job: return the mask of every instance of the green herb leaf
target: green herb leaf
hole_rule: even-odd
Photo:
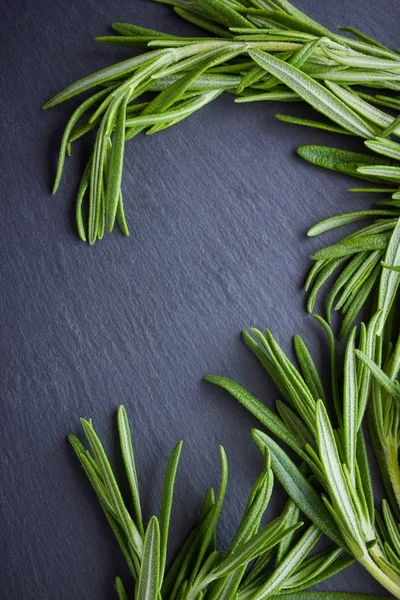
[[[153,516],[150,520],[145,535],[141,565],[136,596],[138,600],[157,600],[159,595],[160,575],[160,535],[159,526],[157,518]]]
[[[347,544],[350,545],[351,551],[357,555],[362,556],[365,552],[365,545],[359,527],[358,518],[355,511],[353,503],[353,499],[350,495],[339,457],[338,449],[330,422],[325,408],[322,402],[317,403],[317,425],[318,443],[321,460],[334,504],[334,508],[342,524],[341,529],[347,531]]]
[[[389,234],[383,233],[379,234],[373,235],[368,235],[356,238],[346,239],[331,246],[328,246],[320,250],[311,257],[316,260],[337,258],[345,256],[349,256],[355,253],[367,251],[382,250],[386,249],[390,238]]]
[[[358,173],[371,176],[377,177],[385,181],[400,183],[400,167],[396,167],[381,165],[377,166],[362,166],[357,168]]]
[[[45,110],[53,107],[73,97],[94,87],[122,77],[150,62],[155,58],[160,56],[163,52],[162,50],[157,50],[151,53],[143,54],[138,56],[121,62],[96,72],[84,78],[79,80],[66,88],[44,104],[43,109]]]
[[[400,160],[400,144],[399,144],[379,137],[373,140],[369,140],[365,142],[365,145],[372,150],[378,153],[397,160]]]
[[[92,423],[81,418],[81,423],[84,431],[92,450],[102,475],[105,487],[109,495],[112,506],[127,537],[139,558],[142,554],[142,540],[134,524],[131,519],[123,501],[119,488],[103,447],[98,437],[93,428]]]
[[[190,583],[193,584],[194,580],[198,573],[203,559],[213,536],[222,507],[226,490],[228,473],[228,466],[225,452],[222,446],[220,446],[220,451],[222,470],[220,489],[216,502],[210,512],[210,517],[209,522],[203,524],[201,529],[202,531],[202,539],[194,567],[191,574]]]
[[[125,469],[131,492],[133,501],[139,530],[142,536],[144,535],[144,531],[141,507],[139,487],[134,455],[128,418],[124,407],[120,406],[118,410],[118,429],[119,433],[121,450],[123,458]]]
[[[393,381],[378,367],[369,357],[359,350],[355,350],[355,353],[359,359],[363,361],[370,371],[373,376],[378,382],[389,394],[395,398],[400,400],[400,385],[397,381]]]
[[[338,227],[362,220],[385,216],[397,216],[397,211],[393,210],[375,211],[377,210],[365,210],[361,211],[351,212],[332,217],[319,222],[310,229],[307,234],[309,236],[316,236]]]
[[[301,71],[292,66],[287,64],[272,56],[260,51],[250,51],[249,54],[260,66],[277,77],[302,97],[307,102],[317,110],[349,131],[366,138],[374,137],[374,131],[368,124],[325,88],[310,77]]]
[[[282,584],[302,561],[319,540],[321,536],[319,529],[315,525],[310,526],[297,543],[268,579],[265,585],[263,585],[254,598],[254,600],[261,600],[274,592],[274,591],[279,590]]]
[[[285,122],[314,128],[329,131],[340,134],[351,135],[351,133],[340,127],[317,121],[293,117],[288,115],[276,114],[275,117],[279,120]]]
[[[315,145],[306,145],[298,148],[297,153],[307,161],[327,169],[338,170],[338,165],[376,165],[381,163],[381,161],[378,157],[368,154],[338,149],[330,147]]]
[[[232,395],[264,425],[287,444],[301,456],[304,460],[308,460],[308,457],[294,436],[282,421],[269,409],[237,383],[227,378],[214,376],[206,376],[205,380],[221,387],[228,391]]]
[[[182,446],[182,442],[179,442],[175,447],[172,452],[167,465],[164,480],[160,521],[160,583],[162,582],[164,575],[167,553],[167,547],[171,513],[173,496],[175,480],[179,462]]]
[[[128,597],[125,589],[123,585],[122,581],[118,576],[115,581],[115,588],[119,598],[119,600],[128,600]]]
[[[384,325],[395,299],[400,281],[400,272],[390,269],[383,269],[381,277],[379,291],[378,308],[383,311],[381,322],[377,332],[379,336],[382,335]],[[400,267],[400,217],[393,232],[388,245],[384,263],[393,267]]]
[[[343,414],[344,442],[346,461],[352,480],[355,481],[355,465],[357,432],[358,412],[358,395],[356,366],[354,358],[356,327],[350,336],[346,347],[344,371],[343,409]]]
[[[262,432],[257,430],[253,430],[253,439],[260,448],[267,447],[271,453],[271,461],[274,472],[282,485],[299,508],[305,514],[317,525],[319,529],[327,535],[337,544],[342,547],[343,545],[343,540],[339,531],[334,521],[322,502],[320,497],[304,476],[287,455],[271,438]]]
[[[211,19],[228,27],[253,27],[253,23],[241,15],[227,3],[223,2],[223,0],[196,0],[197,6],[205,12]]]
[[[118,110],[112,143],[112,147],[110,155],[110,160],[108,169],[109,177],[107,183],[107,188],[105,200],[107,220],[107,228],[110,233],[113,229],[118,207],[123,167],[125,136],[126,112],[127,104],[130,96],[126,95],[122,101]]]
[[[281,521],[277,520],[278,522],[273,521],[262,530],[241,546],[233,553],[221,562],[210,575],[210,577],[217,578],[232,574],[235,570],[248,563],[262,553],[277,545],[287,535],[293,532],[304,524],[300,522],[290,527],[285,527]]]

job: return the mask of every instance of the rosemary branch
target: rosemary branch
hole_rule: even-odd
[[[339,377],[333,333],[328,323],[320,317],[315,317],[328,334],[331,354],[331,394],[325,390],[313,360],[303,341],[295,337],[295,350],[299,365],[299,370],[290,362],[269,331],[264,334],[253,328],[253,337],[244,331],[245,342],[277,385],[284,400],[277,403],[279,417],[234,381],[223,377],[206,377],[207,380],[224,388],[260,420],[263,425],[295,451],[313,474],[320,487],[315,487],[276,442],[263,432],[253,431],[253,437],[261,450],[268,448],[271,455],[271,466],[276,476],[301,511],[307,515],[315,525],[363,565],[395,598],[400,598],[400,580],[399,567],[400,553],[399,534],[400,498],[399,494],[400,478],[398,451],[400,440],[400,384],[397,379],[400,371],[400,337],[396,320],[396,311],[393,305],[385,322],[382,335],[378,335],[385,317],[383,308],[374,314],[368,325],[361,324],[358,348],[356,350],[356,327],[352,332],[347,343],[343,376]],[[383,503],[383,517],[375,510],[372,485],[362,426],[366,412],[373,444],[389,500]],[[336,525],[342,541],[337,538]],[[342,391],[338,384],[341,379],[343,383]]]
[[[299,519],[299,511],[289,499],[279,517],[266,524],[261,524],[273,491],[273,475],[269,449],[263,449],[264,469],[251,490],[242,519],[228,548],[224,554],[217,550],[216,530],[222,509],[227,486],[228,468],[224,449],[220,449],[222,465],[221,485],[216,498],[212,489],[206,493],[199,521],[182,545],[170,567],[166,568],[173,495],[182,444],[178,443],[173,450],[167,465],[163,487],[160,517],[152,516],[146,525],[143,521],[139,485],[127,413],[122,406],[118,411],[118,424],[121,452],[131,493],[129,503],[124,500],[106,453],[93,427],[91,420],[82,420],[82,426],[91,450],[87,450],[74,435],[68,436],[73,448],[97,496],[131,572],[135,600],[195,600],[206,597],[215,600],[229,599],[246,600],[273,597],[286,592],[296,593],[341,571],[354,561],[343,549],[334,544],[315,552],[315,547],[321,537],[319,529],[313,525],[306,527]],[[126,584],[117,576],[115,587],[120,600],[124,600],[128,597]],[[365,596],[350,595],[348,600],[365,600]],[[320,596],[310,592],[309,598],[319,600]],[[300,536],[293,536],[300,529]],[[132,513],[127,507],[132,504]],[[334,595],[331,600],[340,599]]]
[[[243,0],[166,0],[179,16],[201,27],[216,37],[183,38],[129,24],[113,24],[117,35],[97,38],[104,43],[143,47],[148,51],[90,75],[69,86],[46,103],[43,108],[55,106],[79,94],[98,87],[102,88],[82,103],[69,120],[62,140],[54,193],[60,183],[66,155],[71,153],[73,143],[93,130],[97,131],[93,153],[83,174],[77,201],[77,224],[79,236],[91,244],[113,229],[117,218],[123,234],[128,235],[121,192],[125,142],[145,130],[151,134],[175,125],[227,91],[236,95],[236,102],[304,100],[334,124],[281,117],[282,119],[358,136],[367,140],[378,138],[374,143],[379,144],[382,136],[400,133],[400,123],[396,118],[375,107],[380,103],[399,109],[397,99],[387,100],[387,94],[400,90],[400,55],[353,29],[342,28],[356,39],[333,33],[297,9],[289,1]],[[359,91],[360,85],[379,89],[379,95],[370,97]],[[399,179],[396,170],[379,174],[392,182]],[[86,200],[88,204],[88,218],[85,226],[82,210]],[[154,100],[142,101],[144,92],[154,92]],[[368,179],[376,177],[377,172],[367,172]]]

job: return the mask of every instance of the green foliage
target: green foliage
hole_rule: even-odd
[[[149,134],[159,132],[185,119],[226,91],[235,94],[237,102],[270,101],[305,101],[329,120],[325,122],[279,115],[280,120],[364,138],[369,148],[381,155],[381,160],[360,162],[358,157],[343,156],[335,167],[368,180],[400,183],[399,168],[387,163],[387,159],[398,159],[400,154],[396,144],[387,139],[391,134],[400,134],[400,121],[376,106],[400,108],[398,101],[384,94],[400,90],[400,55],[352,28],[341,28],[357,39],[330,32],[285,0],[275,3],[264,0],[226,2],[222,0],[160,0],[171,5],[179,16],[207,31],[212,37],[185,38],[125,23],[115,23],[113,27],[117,35],[97,38],[100,42],[145,48],[144,53],[96,72],[74,83],[48,101],[43,108],[51,108],[79,94],[99,88],[77,108],[67,124],[61,144],[58,167],[53,192],[59,188],[66,156],[71,153],[74,142],[93,130],[97,131],[93,153],[83,174],[77,197],[77,226],[80,237],[93,245],[107,231],[111,232],[117,219],[123,234],[128,235],[121,189],[126,141],[145,131]],[[370,96],[358,90],[359,85],[380,89],[378,95]],[[86,225],[83,217],[85,201],[89,205]],[[143,94],[150,93],[154,99],[143,101]],[[357,312],[357,306],[352,305],[350,314]],[[369,280],[367,287],[373,289],[373,282]],[[399,194],[396,186],[394,200]]]
[[[315,526],[366,568],[395,598],[400,598],[399,559],[399,543],[400,477],[398,450],[400,442],[400,384],[397,379],[400,371],[400,343],[394,306],[386,308],[386,303],[378,301],[379,308],[367,326],[361,325],[358,345],[356,349],[356,328],[352,332],[347,343],[342,378],[337,373],[333,337],[329,324],[318,318],[329,336],[332,359],[332,390],[324,389],[314,363],[303,341],[296,335],[295,347],[299,368],[292,364],[280,348],[269,331],[264,334],[253,329],[254,338],[245,333],[245,341],[277,386],[287,407],[283,412],[281,400],[276,403],[281,419],[232,380],[222,377],[207,377],[208,381],[224,388],[249,410],[278,438],[289,445],[303,462],[300,467],[269,434],[255,430],[253,436],[260,450],[269,450],[272,470],[300,511],[307,515]],[[373,445],[388,497],[382,506],[382,516],[374,507],[373,490],[364,440],[363,425],[366,413]]]
[[[264,469],[251,490],[242,519],[228,548],[223,555],[216,548],[216,534],[227,486],[228,468],[225,452],[221,446],[222,477],[219,492],[215,500],[212,490],[207,492],[198,524],[188,536],[170,567],[166,569],[169,533],[175,480],[182,444],[178,443],[172,452],[166,468],[162,497],[160,518],[152,516],[147,524],[143,523],[139,487],[129,424],[125,409],[121,406],[118,411],[118,427],[121,453],[131,494],[129,503],[124,500],[105,451],[93,427],[91,420],[82,420],[83,429],[92,451],[88,451],[74,435],[68,436],[73,448],[83,467],[104,511],[127,562],[132,578],[126,587],[118,576],[114,584],[120,600],[128,598],[127,589],[132,588],[135,600],[179,599],[192,600],[200,598],[252,599],[269,597],[280,591],[302,589],[317,577],[319,582],[352,563],[341,547],[331,546],[329,550],[311,553],[321,536],[319,529],[311,525],[299,539],[292,534],[304,525],[299,519],[299,512],[291,502],[285,506],[280,516],[267,524],[263,524],[273,488],[273,464],[270,452],[265,446],[260,447],[264,458]],[[327,512],[328,522],[333,521]],[[132,504],[132,513],[128,508]]]
[[[259,101],[304,101],[328,120],[324,121],[277,115],[281,121],[364,138],[366,153],[319,146],[302,146],[297,152],[310,163],[368,181],[368,186],[350,191],[388,193],[375,209],[351,212],[326,219],[310,228],[310,237],[368,219],[372,223],[315,252],[306,287],[310,289],[308,308],[312,313],[320,289],[334,274],[336,278],[327,300],[327,321],[316,316],[328,335],[331,358],[331,390],[326,389],[305,343],[298,337],[294,338],[298,368],[290,361],[269,331],[244,333],[245,341],[275,383],[282,397],[277,403],[278,416],[238,384],[224,377],[206,378],[227,390],[298,457],[294,459],[266,432],[255,430],[252,435],[264,458],[264,470],[253,487],[241,521],[226,553],[219,552],[216,533],[227,488],[228,462],[221,447],[222,476],[217,498],[211,490],[206,494],[200,519],[168,569],[168,543],[175,480],[182,444],[176,445],[168,462],[163,487],[160,518],[154,516],[144,523],[130,430],[125,409],[118,410],[118,427],[122,457],[131,497],[126,503],[109,461],[90,420],[81,421],[91,452],[74,436],[69,437],[125,557],[132,579],[126,588],[118,576],[114,586],[120,600],[262,600],[269,597],[290,600],[366,600],[362,595],[301,591],[339,572],[357,559],[395,598],[400,598],[400,472],[398,453],[400,441],[400,343],[396,310],[400,280],[400,144],[390,137],[400,135],[400,119],[386,110],[400,111],[400,100],[392,94],[400,92],[400,55],[353,28],[340,28],[354,37],[333,33],[284,0],[163,0],[181,17],[206,30],[212,37],[184,38],[121,22],[112,25],[117,35],[99,38],[99,42],[145,48],[146,52],[81,79],[47,102],[43,108],[53,107],[81,93],[94,91],[72,114],[62,139],[54,193],[60,184],[66,156],[71,154],[74,142],[95,129],[95,145],[82,176],[77,198],[77,226],[80,237],[92,245],[119,222],[122,233],[128,235],[121,190],[126,141],[145,131],[150,135],[177,124],[227,91],[240,103]],[[387,497],[380,510],[375,507],[363,427],[367,423]],[[262,525],[273,487],[273,472],[290,496],[279,518]],[[344,314],[339,336],[349,334],[341,377],[338,372],[334,336],[330,326],[332,308]],[[373,306],[368,324],[361,324],[358,340],[353,322],[367,303]],[[324,533],[334,544],[318,552],[314,547]],[[300,512],[312,522],[298,534]],[[83,218],[85,201],[88,209],[87,224]]]

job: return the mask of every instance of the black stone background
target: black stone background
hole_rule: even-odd
[[[275,112],[312,116],[312,111],[299,105],[252,104],[235,105],[228,94],[175,127],[154,136],[141,136],[127,145],[123,186],[131,238],[125,239],[117,232],[91,248],[78,240],[74,224],[74,194],[82,162],[89,148],[85,143],[68,159],[60,192],[53,198],[50,193],[61,133],[76,101],[42,114],[40,107],[47,98],[82,76],[131,55],[131,50],[95,44],[94,35],[106,34],[112,21],[132,22],[178,34],[195,34],[197,29],[181,21],[170,8],[144,0],[2,1],[0,6],[1,46],[1,222],[0,245],[1,292],[0,311],[1,343],[1,496],[0,597],[9,600],[101,600],[115,597],[112,587],[115,574],[126,575],[126,568],[98,505],[66,440],[67,432],[79,432],[79,416],[92,417],[109,451],[116,457],[115,410],[123,402],[131,417],[146,518],[159,510],[161,481],[168,454],[178,439],[185,440],[174,507],[170,557],[197,517],[205,489],[219,483],[219,443],[225,446],[231,466],[228,493],[218,533],[223,547],[232,536],[249,491],[263,464],[249,432],[258,422],[223,392],[201,381],[204,374],[213,373],[234,377],[270,406],[278,394],[240,340],[240,330],[249,326],[270,327],[286,350],[290,351],[292,334],[301,333],[326,373],[327,353],[324,337],[304,309],[303,279],[310,264],[308,256],[322,244],[338,238],[335,231],[322,239],[305,238],[307,229],[318,220],[337,213],[370,206],[372,198],[347,194],[348,178],[310,166],[295,155],[297,145],[314,142],[360,149],[361,141],[283,124],[274,119]],[[298,0],[298,6],[327,26],[353,25],[394,48],[398,47],[399,0],[322,0]],[[354,566],[323,585],[321,589],[378,593],[382,590],[361,567]],[[270,515],[282,504],[283,494],[277,483]]]

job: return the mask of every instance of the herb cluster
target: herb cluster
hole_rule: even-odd
[[[97,132],[94,150],[85,169],[78,192],[77,217],[79,236],[92,244],[118,223],[127,236],[121,189],[125,142],[145,130],[150,135],[181,121],[226,91],[234,95],[236,102],[273,101],[305,101],[328,119],[324,122],[277,115],[280,120],[363,138],[367,151],[363,153],[325,147],[302,146],[298,154],[314,164],[367,180],[369,187],[350,190],[388,194],[374,209],[347,213],[324,220],[309,230],[311,237],[350,223],[371,220],[369,225],[316,252],[306,286],[310,291],[307,309],[313,313],[318,292],[331,276],[336,276],[327,300],[326,319],[315,315],[327,334],[330,350],[331,386],[325,389],[313,360],[301,337],[293,338],[298,367],[292,364],[269,331],[244,333],[245,342],[275,383],[281,396],[274,413],[232,379],[210,376],[207,380],[226,389],[276,437],[293,451],[299,460],[293,460],[271,436],[263,431],[253,430],[253,438],[264,457],[265,468],[254,486],[234,538],[225,554],[219,552],[215,533],[227,486],[227,461],[223,448],[221,485],[217,497],[208,490],[197,527],[191,532],[168,571],[166,567],[173,489],[182,444],[176,446],[167,465],[160,516],[143,523],[137,474],[126,411],[121,407],[118,413],[120,446],[131,493],[131,512],[124,500],[104,450],[90,421],[81,420],[91,453],[73,436],[69,437],[128,563],[137,600],[260,600],[271,597],[292,600],[364,600],[367,596],[302,591],[357,561],[396,598],[400,598],[400,469],[398,455],[400,440],[400,339],[397,309],[400,278],[400,144],[392,139],[400,134],[399,99],[394,95],[400,91],[400,55],[352,28],[341,28],[353,38],[328,31],[285,0],[165,0],[181,17],[209,32],[213,37],[182,38],[128,24],[113,24],[117,35],[98,38],[101,42],[147,48],[147,52],[84,78],[62,91],[45,105],[46,109],[96,87],[102,88],[85,100],[70,118],[63,137],[54,191],[59,185],[65,160],[76,140],[93,130]],[[388,498],[376,508],[365,440],[367,426]],[[276,476],[290,496],[280,516],[266,525],[264,520]],[[339,336],[348,338],[343,364],[341,368],[330,321],[333,308],[344,313]],[[118,577],[115,586],[120,600],[128,599],[127,588]],[[352,325],[365,304],[370,308],[358,330]],[[332,541],[323,551],[314,548],[323,534]],[[83,216],[86,199],[89,216],[86,225]],[[153,92],[153,99],[144,101],[143,94]],[[308,525],[299,520],[302,513]]]
[[[77,95],[101,87],[75,110],[66,127],[61,144],[58,167],[53,192],[57,190],[61,179],[66,155],[71,154],[74,141],[94,130],[96,134],[94,149],[83,173],[77,196],[76,216],[79,236],[91,244],[102,238],[106,230],[112,232],[117,218],[123,234],[128,235],[121,190],[125,142],[142,132],[153,134],[180,122],[225,92],[235,95],[235,102],[274,101],[305,101],[329,119],[331,123],[298,119],[280,115],[280,119],[360,137],[369,140],[376,138],[374,150],[378,152],[388,135],[400,133],[400,121],[375,107],[376,103],[389,103],[391,108],[399,109],[399,101],[386,95],[400,90],[400,55],[353,29],[343,28],[357,39],[332,33],[284,0],[166,0],[180,16],[212,33],[213,37],[184,38],[124,23],[117,23],[112,26],[118,35],[97,38],[100,42],[145,47],[148,51],[90,75],[69,86],[46,103],[43,108],[51,108]],[[368,178],[382,178],[399,183],[399,167],[381,168],[368,173]],[[358,90],[362,86],[379,90],[379,96],[367,96]],[[83,206],[87,199],[87,224],[83,218]],[[153,100],[143,101],[148,92],[154,92]],[[398,150],[391,148],[391,157],[398,158]]]
[[[133,597],[137,600],[232,600],[261,600],[265,598],[284,600],[369,600],[369,595],[303,592],[307,588],[339,572],[355,561],[347,552],[335,523],[328,523],[325,527],[335,541],[323,549],[313,552],[324,531],[319,524],[305,524],[299,520],[300,511],[296,503],[289,498],[280,515],[265,525],[264,518],[273,491],[274,477],[272,467],[275,456],[265,442],[266,436],[260,431],[254,431],[254,438],[264,457],[264,469],[251,490],[242,519],[228,548],[224,554],[218,551],[216,530],[227,487],[228,466],[224,448],[220,448],[222,470],[220,487],[216,498],[212,489],[206,492],[198,524],[189,534],[168,570],[166,569],[168,541],[175,479],[182,447],[182,441],[174,448],[167,464],[162,492],[160,519],[153,515],[147,524],[143,522],[138,479],[128,419],[124,407],[118,409],[118,428],[121,452],[131,494],[132,513],[128,510],[105,452],[90,420],[80,420],[92,453],[90,453],[75,436],[70,435],[70,441],[93,488],[125,558],[134,583],[134,595],[128,592],[120,577],[116,577],[115,588],[120,600]],[[306,474],[306,465],[299,472]],[[315,491],[312,500],[319,500]],[[299,536],[293,536],[298,529]]]
[[[382,335],[377,335],[382,323],[383,313],[381,309],[373,315],[367,325],[362,324],[357,349],[356,344],[357,329],[353,328],[347,343],[343,371],[338,370],[334,336],[328,323],[317,315],[317,319],[328,335],[331,355],[331,389],[329,393],[324,389],[315,364],[304,342],[297,336],[294,344],[299,370],[291,363],[269,331],[264,334],[256,329],[252,330],[254,337],[244,332],[245,341],[273,380],[284,400],[277,402],[278,415],[266,407],[238,384],[224,377],[207,377],[208,381],[224,388],[259,419],[261,423],[298,455],[306,469],[305,473],[269,435],[255,431],[252,435],[261,448],[268,448],[274,473],[301,511],[333,541],[357,560],[396,598],[400,598],[400,543],[398,518],[400,513],[400,471],[398,459],[398,449],[400,441],[400,385],[397,379],[400,369],[400,339],[398,327],[386,326]],[[374,506],[373,486],[367,457],[363,426],[366,419],[388,498],[382,505],[382,515]],[[390,321],[396,316],[391,310]]]

